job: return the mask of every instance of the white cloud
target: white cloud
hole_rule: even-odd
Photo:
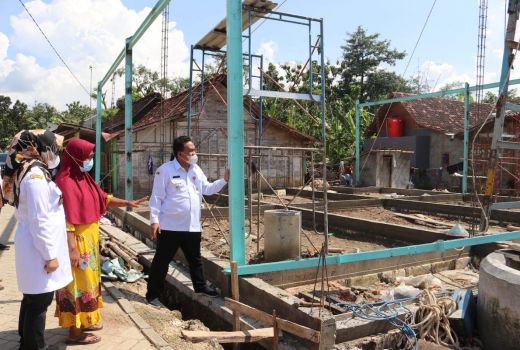
[[[25,2],[28,9],[69,66],[86,88],[89,89],[90,73],[89,66],[94,65],[93,85],[102,78],[124,46],[124,39],[133,34],[149,12],[149,8],[137,11],[128,8],[119,0],[53,0],[47,3],[39,0]],[[27,14],[23,12],[9,18],[13,33],[8,38],[0,32],[0,84],[2,93],[31,104],[35,101],[50,103],[61,109],[65,108],[65,104],[77,100],[88,105],[89,99],[87,95],[59,60]],[[159,16],[133,49],[133,65],[143,64],[155,71],[160,71],[161,37],[161,16]],[[188,59],[189,53],[182,31],[177,28],[175,22],[169,22],[169,33],[168,77],[188,76]],[[116,96],[123,95],[123,81],[117,82]],[[104,88],[110,91],[110,82]],[[8,47],[12,57],[7,57]]]
[[[274,62],[274,56],[276,52],[277,50],[278,52],[278,45],[273,41],[271,40],[266,42],[262,42],[259,49],[257,50],[256,54],[263,55],[264,59],[264,64]]]

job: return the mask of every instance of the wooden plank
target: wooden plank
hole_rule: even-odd
[[[300,291],[299,296],[300,297],[315,303],[315,306],[318,307],[321,305],[321,299],[310,294],[310,293],[305,292],[301,292]],[[345,312],[345,310],[332,303],[328,302],[325,302],[327,303],[324,303],[324,307],[330,310],[341,314]]]
[[[272,327],[267,328],[255,329],[247,331],[234,331],[230,332],[220,331],[190,331],[182,330],[181,333],[183,338],[194,343],[203,342],[207,342],[213,340],[217,341],[219,343],[250,343],[273,338],[274,336],[274,328]]]
[[[423,222],[439,226],[450,228],[454,225],[448,224],[444,222],[439,221],[428,218],[423,218],[412,215],[405,214],[399,213],[393,213],[395,216],[413,220],[416,221]]]
[[[273,335],[274,335],[273,339],[273,343],[272,350],[278,350],[279,334],[279,329],[277,319],[276,310],[273,310],[272,322],[274,326]]]
[[[237,269],[237,263],[233,261],[232,263],[231,261],[231,295],[234,300],[239,301],[239,285]],[[237,310],[233,310],[233,330],[235,331],[239,331],[240,329],[240,312]]]
[[[316,343],[320,343],[320,332],[284,319],[277,318],[277,325],[281,330],[312,342]],[[242,314],[257,320],[268,325],[273,325],[273,316],[269,314],[229,298],[225,298],[225,306],[233,311],[237,310]]]

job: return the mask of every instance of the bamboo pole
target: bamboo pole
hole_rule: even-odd
[[[115,244],[112,242],[107,241],[106,243],[108,247],[125,260],[131,267],[140,272],[143,271],[143,266],[140,264]]]

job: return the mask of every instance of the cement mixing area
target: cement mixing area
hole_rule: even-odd
[[[210,331],[182,331],[186,340],[196,342],[241,343],[241,349],[516,349],[518,342],[520,275],[520,246],[512,241],[520,223],[520,211],[493,210],[489,225],[495,234],[479,235],[473,233],[480,214],[466,195],[438,191],[331,187],[327,200],[329,233],[324,235],[323,189],[307,187],[257,192],[244,206],[246,265],[230,264],[228,195],[216,195],[206,199],[202,213],[203,229],[203,260],[207,278],[220,292],[221,298],[212,299],[194,293],[185,260],[180,251],[172,262],[161,301],[169,308],[180,310],[184,317],[196,317],[209,327]],[[114,226],[102,225],[105,240],[127,252],[129,261],[150,268],[155,242],[148,240],[149,212],[144,208],[133,212],[113,208],[109,214]],[[328,255],[322,254],[327,245]]]

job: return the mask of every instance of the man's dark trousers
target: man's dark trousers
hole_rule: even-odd
[[[18,332],[21,338],[20,343],[20,350],[38,350],[47,349],[44,338],[44,334],[47,308],[52,303],[54,292],[47,292],[49,293],[35,294],[24,294],[21,304],[19,318]]]
[[[181,248],[188,262],[193,287],[196,292],[203,290],[206,286],[202,266],[202,261],[200,252],[201,232],[171,231],[165,230],[161,230],[157,237],[156,251],[152,263],[149,275],[147,291],[146,296],[147,300],[153,300],[159,296],[163,286],[166,275],[168,271],[169,264],[177,252],[178,248]]]

